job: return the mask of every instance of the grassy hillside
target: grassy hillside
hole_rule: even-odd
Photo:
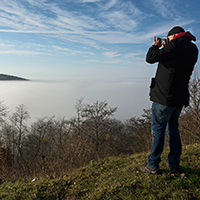
[[[191,145],[183,148],[183,153],[181,159],[182,172],[178,174],[171,174],[169,169],[164,164],[169,150],[164,151],[162,158],[162,162],[160,166],[161,170],[161,174],[157,175],[144,174],[138,171],[138,167],[142,164],[146,163],[148,153],[137,154],[127,157],[124,156],[102,160],[98,162],[92,162],[87,166],[73,172],[73,173],[64,175],[60,178],[49,177],[41,178],[37,181],[33,182],[30,180],[7,182],[0,185],[0,199],[14,200],[31,199],[38,199],[59,200],[63,199],[76,200],[80,199],[111,200],[155,199],[200,199],[200,145]]]

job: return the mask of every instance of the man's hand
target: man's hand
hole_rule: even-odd
[[[153,45],[160,47],[161,47],[161,38],[157,37],[157,39],[155,35],[153,41]]]

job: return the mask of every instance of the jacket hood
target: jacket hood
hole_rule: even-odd
[[[192,39],[190,40],[196,41],[196,37],[192,35],[189,31],[185,32],[182,32],[176,35],[173,39],[176,39],[182,37],[189,37]]]

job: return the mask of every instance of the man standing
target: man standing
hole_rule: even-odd
[[[189,95],[188,86],[191,75],[198,57],[198,50],[195,44],[191,42],[191,40],[196,41],[196,38],[189,32],[185,32],[182,27],[176,26],[169,31],[167,44],[161,49],[161,39],[154,37],[153,45],[150,47],[146,56],[146,61],[151,64],[158,62],[157,72],[155,78],[152,78],[150,89],[150,100],[153,101],[152,108],[152,132],[153,136],[151,153],[148,158],[148,162],[146,166],[141,166],[139,171],[146,173],[150,173],[154,174],[159,172],[159,164],[161,161],[160,157],[163,151],[166,125],[169,136],[169,143],[170,151],[167,163],[172,172],[179,172],[179,161],[182,150],[182,146],[178,126],[178,120],[183,106],[189,106]]]

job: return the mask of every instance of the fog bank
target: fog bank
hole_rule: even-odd
[[[1,81],[0,84],[1,87],[0,98],[4,105],[8,107],[11,114],[19,104],[24,104],[28,108],[31,117],[31,121],[34,121],[38,118],[49,116],[64,117],[68,119],[75,116],[76,112],[74,106],[77,100],[83,97],[84,101],[82,102],[91,104],[98,100],[99,101],[107,101],[109,107],[118,107],[118,111],[115,113],[114,117],[120,120],[125,120],[131,117],[139,116],[143,113],[143,109],[150,107],[151,104],[148,97],[149,87],[149,79],[145,78],[141,79],[140,78],[108,79],[83,79],[85,78],[77,80],[71,79],[55,81],[57,80],[43,80],[21,81]]]

